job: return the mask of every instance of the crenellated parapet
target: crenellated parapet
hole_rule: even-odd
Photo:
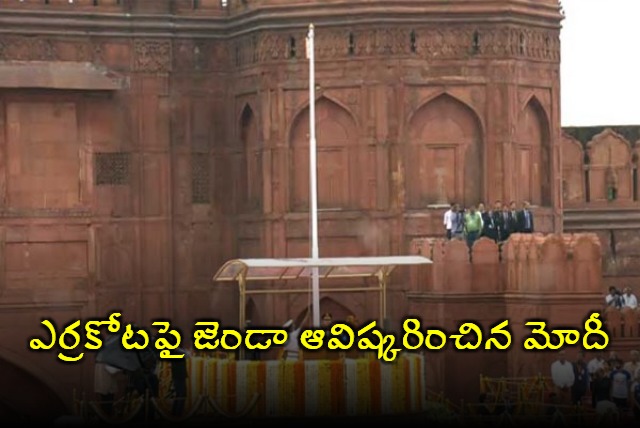
[[[640,309],[636,308],[625,308],[619,309],[610,307],[606,309],[604,315],[606,319],[606,325],[610,334],[615,338],[624,342],[633,341],[636,346],[640,343]]]
[[[415,239],[412,243],[412,252],[431,258],[433,262],[427,272],[423,271],[413,282],[413,293],[504,294],[526,294],[530,295],[553,294],[585,294],[602,293],[601,252],[598,237],[592,234],[552,234],[548,235],[536,234],[517,234],[511,236],[508,241],[499,246],[494,241],[484,238],[476,241],[470,251],[465,241],[457,240],[448,241],[438,238]]]

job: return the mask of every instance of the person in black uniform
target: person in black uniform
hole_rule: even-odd
[[[184,410],[185,402],[187,395],[187,361],[188,355],[185,350],[183,358],[175,358],[171,359],[171,366],[172,382],[175,395],[172,407],[172,412],[173,416],[181,416]]]
[[[478,207],[480,213],[482,217],[483,225],[482,236],[484,236],[495,241],[499,240],[498,239],[498,231],[495,224],[494,220],[494,216],[492,211],[486,211],[484,203],[480,203]]]
[[[495,226],[496,234],[496,238],[497,242],[501,242],[505,240],[503,239],[504,235],[504,227],[505,223],[503,215],[502,204],[500,200],[496,200],[494,204],[494,208],[491,213],[493,218],[493,222]]]

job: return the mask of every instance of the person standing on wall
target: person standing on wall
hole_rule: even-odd
[[[482,202],[478,207],[478,210],[482,216],[483,224],[482,236],[484,236],[497,242],[498,238],[498,231],[495,224],[494,219],[493,211],[485,211],[485,206]]]
[[[530,210],[530,204],[528,201],[524,201],[522,210],[518,214],[518,229],[520,233],[527,233],[529,234],[534,232],[534,221],[533,214]]]
[[[300,347],[299,338],[302,328],[309,316],[310,310],[308,309],[303,319],[299,325],[295,325],[292,319],[288,320],[282,327],[287,331],[288,335],[288,339],[284,346],[284,350],[283,359],[290,360],[298,360],[300,353]]]
[[[504,225],[502,205],[501,201],[497,200],[494,204],[494,207],[492,211],[493,222],[495,226],[496,234],[497,238],[497,242],[501,242],[505,240],[503,239],[504,233]]]
[[[450,206],[449,210],[446,211],[444,215],[443,222],[446,232],[446,236],[447,240],[451,240],[453,235],[454,229],[454,219],[456,218],[457,210],[457,204],[453,203]]]
[[[476,212],[476,207],[472,205],[467,213],[464,218],[464,230],[468,246],[471,249],[475,241],[479,238],[481,233],[483,229],[483,220],[481,215],[477,210]]]

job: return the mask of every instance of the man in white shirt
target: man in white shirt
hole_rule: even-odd
[[[625,308],[636,309],[638,306],[637,298],[633,293],[632,295],[631,289],[630,287],[626,287],[624,291],[623,298],[623,307]]]
[[[307,319],[310,311],[308,309],[305,316],[298,326],[294,325],[293,319],[288,320],[283,326],[284,329],[288,331],[288,337],[287,341],[284,346],[284,358],[287,360],[293,360],[297,361],[299,359],[300,351],[299,337],[303,326]]]
[[[551,364],[551,376],[559,399],[561,404],[569,404],[571,399],[570,392],[575,380],[575,376],[573,366],[571,363],[566,360],[565,353],[564,351],[560,351],[558,360]]]
[[[447,240],[451,240],[453,235],[454,229],[454,215],[457,214],[457,204],[454,203],[450,205],[450,209],[445,212],[443,222],[446,230],[446,234]]]

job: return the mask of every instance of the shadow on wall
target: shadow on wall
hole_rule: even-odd
[[[52,421],[57,417],[68,413],[68,410],[62,400],[46,385],[35,377],[24,370],[5,360],[0,357],[0,379],[2,379],[2,388],[0,388],[0,417],[4,421],[29,422],[39,422]]]

